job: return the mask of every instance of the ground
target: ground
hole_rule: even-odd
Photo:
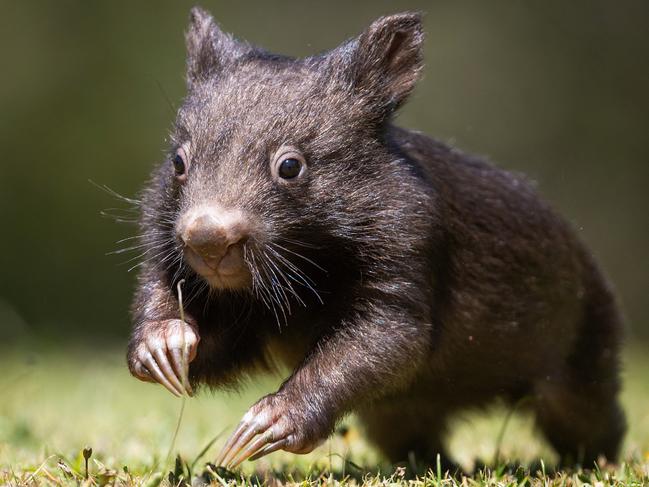
[[[179,430],[174,445],[172,441],[183,403],[161,387],[140,382],[129,376],[122,350],[77,346],[58,351],[56,344],[36,345],[6,347],[0,359],[0,485],[100,485],[104,484],[131,485],[183,484],[190,476],[192,484],[258,483],[275,484],[281,482],[310,484],[423,485],[467,486],[498,485],[609,485],[632,486],[649,485],[649,356],[647,346],[630,349],[625,356],[625,383],[623,401],[630,421],[621,463],[616,466],[601,465],[590,470],[553,471],[554,458],[550,449],[534,434],[532,418],[515,414],[506,422],[507,411],[497,405],[489,412],[463,414],[456,421],[449,443],[456,460],[469,470],[476,460],[482,465],[473,476],[447,475],[434,466],[419,465],[415,458],[410,464],[394,466],[384,463],[363,439],[363,433],[352,417],[346,419],[334,437],[310,455],[294,456],[280,452],[254,463],[246,463],[241,471],[231,473],[209,466],[226,436],[252,402],[277,384],[277,378],[268,378],[246,387],[242,394],[208,393],[186,400]],[[88,481],[86,475],[84,447],[88,458]]]

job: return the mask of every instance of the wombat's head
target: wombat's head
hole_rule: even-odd
[[[164,211],[172,211],[173,230],[185,263],[214,289],[234,289],[307,284],[299,268],[305,264],[298,256],[300,249],[321,245],[328,239],[352,239],[380,205],[386,183],[395,177],[395,156],[390,154],[383,133],[391,115],[413,89],[421,68],[422,31],[419,15],[409,13],[380,18],[358,37],[325,54],[302,59],[273,55],[223,33],[207,13],[195,7],[187,34],[188,58],[188,94],[178,114],[171,138],[172,145],[167,161],[159,174],[164,181]]]

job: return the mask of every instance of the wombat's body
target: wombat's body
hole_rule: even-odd
[[[379,19],[362,36],[324,55],[301,60],[273,56],[222,34],[206,13],[194,9],[188,40],[190,93],[178,116],[171,159],[156,172],[143,200],[144,241],[159,255],[144,265],[134,306],[135,329],[129,351],[129,365],[137,377],[160,382],[180,393],[183,373],[178,352],[187,336],[190,383],[233,387],[243,374],[282,363],[294,371],[278,391],[254,404],[218,459],[229,465],[279,449],[306,453],[329,435],[338,419],[354,410],[365,423],[369,437],[393,460],[403,460],[413,450],[417,458],[430,459],[443,450],[441,441],[448,414],[501,397],[512,402],[526,398],[547,438],[563,457],[588,464],[600,454],[615,460],[624,430],[624,418],[618,404],[618,354],[621,326],[614,300],[590,255],[566,223],[545,204],[525,180],[426,137],[392,126],[389,118],[413,87],[420,67],[421,30],[417,15],[406,14]],[[175,285],[184,277],[186,323],[181,323]]]

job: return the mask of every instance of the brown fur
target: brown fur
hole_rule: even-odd
[[[174,284],[186,278],[188,320],[197,327],[202,338],[190,371],[192,383],[232,388],[246,375],[280,360],[293,371],[275,396],[285,398],[304,442],[325,439],[342,416],[355,410],[368,427],[368,436],[393,460],[403,460],[412,449],[419,458],[431,459],[443,449],[441,440],[448,415],[463,408],[482,405],[498,396],[512,402],[528,396],[543,433],[563,458],[590,464],[600,453],[614,461],[626,426],[618,403],[620,320],[613,297],[590,254],[571,229],[537,194],[525,179],[422,135],[393,126],[390,117],[413,89],[421,67],[422,30],[418,14],[403,14],[381,18],[360,36],[323,55],[300,59],[274,55],[223,34],[207,13],[194,8],[188,36],[188,93],[173,129],[171,151],[188,140],[193,144],[192,169],[184,186],[179,185],[167,160],[156,170],[144,193],[141,226],[153,258],[143,264],[133,308],[134,330],[129,353],[164,320],[180,317]],[[314,282],[308,285],[298,277],[291,283],[304,305],[284,287],[285,300],[276,282],[276,301],[266,304],[258,292],[211,291],[183,262],[174,225],[183,211],[205,202],[247,211],[263,229],[254,235],[248,250],[259,255],[272,244],[282,245],[281,254]],[[301,149],[309,163],[308,177],[291,186],[278,186],[270,176],[268,157],[287,141]]]

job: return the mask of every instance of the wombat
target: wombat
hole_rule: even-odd
[[[600,455],[615,461],[626,423],[618,401],[621,321],[613,294],[589,252],[566,221],[559,217],[525,179],[423,135],[394,126],[391,119],[412,91],[421,72],[423,32],[419,13],[403,13],[380,18],[359,36],[324,54],[298,59],[271,53],[223,33],[207,12],[193,8],[188,31],[187,96],[177,114],[167,159],[156,169],[141,198],[141,243],[146,249],[132,309],[134,328],[128,351],[129,370],[139,379],[159,382],[177,396],[200,385],[233,389],[257,370],[292,370],[277,392],[255,402],[227,442],[216,462],[231,467],[280,449],[295,453],[309,452],[329,436],[337,422],[350,411],[357,414],[372,442],[392,461],[405,460],[410,453],[427,462],[444,453],[443,439],[449,414],[499,398],[513,405],[522,401],[535,413],[539,428],[563,460],[590,466]],[[183,279],[183,322],[176,288]]]

